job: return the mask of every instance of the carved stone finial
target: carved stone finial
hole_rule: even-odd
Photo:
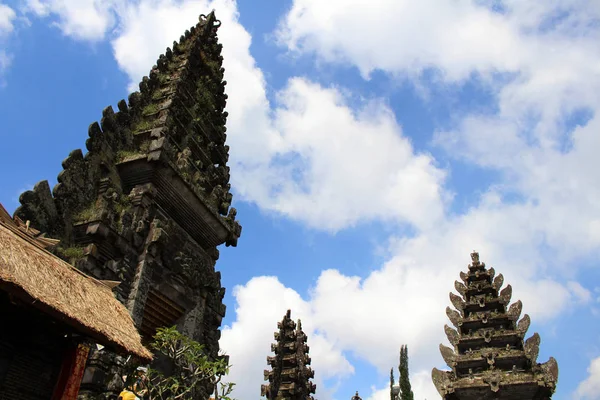
[[[499,296],[501,304],[507,305],[509,304],[512,296],[512,288],[510,284],[509,284],[501,291]]]
[[[498,276],[494,278],[492,287],[493,286],[495,290],[500,290],[503,284],[504,280],[504,278],[502,274],[499,274]]]
[[[466,293],[467,289],[465,285],[457,281],[455,281],[454,286],[455,284],[455,288],[460,295],[464,298],[466,298]]]
[[[546,382],[551,383],[555,385],[558,379],[559,371],[557,361],[551,356],[547,362],[540,364],[540,368],[541,368],[546,378]]]
[[[442,344],[440,344],[439,348],[442,356],[444,360],[449,367],[453,368],[455,364],[456,355],[454,351],[450,348]]]
[[[449,372],[445,371],[438,370],[437,368],[432,368],[432,380],[439,394],[444,398],[448,394],[452,393],[454,391],[452,386],[452,382],[449,376]]]
[[[537,359],[539,352],[539,346],[541,342],[541,339],[538,333],[534,333],[530,338],[525,341],[524,348],[525,353],[528,357],[533,365],[537,364]]]
[[[451,301],[454,306],[457,310],[462,312],[465,308],[465,302],[458,296],[451,292],[450,291],[449,296]]]
[[[518,301],[514,303],[510,306],[508,311],[507,314],[510,319],[514,321],[517,321],[520,317],[522,311],[522,307],[523,307],[522,303],[519,299]]]
[[[459,340],[459,336],[458,332],[447,325],[444,326],[444,327],[446,335],[450,343],[454,346],[458,345]]]
[[[517,331],[521,337],[525,337],[524,336],[529,328],[531,322],[530,318],[528,314],[525,314],[522,319],[518,322],[517,327]]]
[[[454,326],[458,328],[461,324],[462,325],[461,321],[461,317],[458,311],[453,310],[449,307],[447,307],[446,310],[446,314]]]

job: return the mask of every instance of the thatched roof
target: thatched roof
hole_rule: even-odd
[[[69,264],[44,249],[53,244],[52,240],[44,237],[20,221],[13,220],[0,204],[0,290],[10,293],[14,297],[35,307],[72,327],[82,335],[90,337],[98,343],[114,349],[122,353],[132,354],[148,361],[153,356],[141,343],[140,336],[126,308],[114,296],[109,286],[86,275]]]

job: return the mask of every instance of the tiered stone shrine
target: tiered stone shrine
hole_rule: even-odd
[[[311,362],[309,355],[309,347],[306,343],[308,338],[303,331],[300,319],[296,324],[291,318],[291,311],[288,310],[282,321],[278,323],[279,331],[274,334],[276,342],[271,345],[271,350],[275,353],[275,357],[267,357],[267,363],[271,366],[271,370],[264,370],[264,378],[270,383],[261,386],[261,395],[271,400],[315,400],[312,396],[316,390],[316,385],[309,380],[314,377],[314,372],[309,366]]]
[[[445,326],[445,331],[452,348],[440,344],[440,349],[443,359],[452,370],[442,371],[434,368],[432,372],[433,381],[442,398],[448,400],[485,400],[490,399],[517,400],[550,399],[555,389],[558,377],[558,366],[554,357],[542,364],[537,363],[540,341],[540,336],[536,333],[526,340],[524,339],[530,324],[530,318],[526,313],[520,320],[522,305],[520,300],[509,306],[513,288],[509,285],[501,290],[504,280],[502,274],[496,276],[493,268],[487,269],[484,262],[480,262],[478,253],[474,251],[471,255],[472,262],[468,267],[468,272],[460,272],[461,282],[455,282],[455,288],[460,296],[450,293],[450,299],[456,310],[447,307],[446,312],[454,327]]]

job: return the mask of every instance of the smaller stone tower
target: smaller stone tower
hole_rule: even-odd
[[[271,350],[275,353],[275,357],[267,357],[267,362],[273,369],[264,371],[264,377],[270,383],[261,386],[261,395],[271,400],[315,400],[311,395],[315,393],[316,387],[310,380],[314,375],[314,371],[309,367],[311,360],[308,355],[309,351],[306,334],[302,330],[301,320],[296,324],[291,318],[291,310],[288,310],[282,321],[278,323],[279,332],[274,332],[275,343],[271,345]]]
[[[528,339],[523,340],[530,324],[530,317],[526,314],[519,320],[523,306],[520,300],[509,306],[513,289],[508,285],[500,291],[504,280],[502,274],[495,276],[494,268],[486,269],[485,263],[480,262],[478,253],[474,251],[471,255],[472,263],[468,266],[469,272],[460,274],[462,282],[455,281],[455,288],[461,296],[450,293],[450,299],[457,311],[447,308],[446,312],[450,320],[457,330],[445,325],[445,331],[452,348],[440,344],[441,355],[452,371],[441,371],[435,368],[432,372],[432,379],[442,398],[448,400],[483,400],[492,399],[517,400],[550,399],[555,389],[558,377],[558,364],[552,356],[546,363],[538,364],[537,357],[539,352],[540,336],[536,333]]]

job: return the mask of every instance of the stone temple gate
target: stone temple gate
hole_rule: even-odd
[[[139,85],[140,91],[119,102],[117,113],[110,106],[103,110],[101,122],[90,124],[86,143],[87,153],[75,149],[63,162],[63,170],[58,177],[58,184],[51,190],[45,180],[21,195],[16,215],[60,242],[55,251],[58,255],[97,279],[121,282],[115,289],[117,298],[126,305],[144,339],[149,340],[158,327],[177,325],[182,332],[205,345],[209,353],[214,356],[218,354],[221,322],[226,309],[222,301],[225,291],[220,282],[220,273],[215,271],[219,244],[235,246],[241,232],[231,200],[225,123],[227,117],[223,59],[217,37],[220,22],[213,13],[200,16],[199,22],[161,55],[147,77]],[[116,392],[114,378],[117,373],[118,358],[107,352],[96,352],[91,355],[79,396]]]

